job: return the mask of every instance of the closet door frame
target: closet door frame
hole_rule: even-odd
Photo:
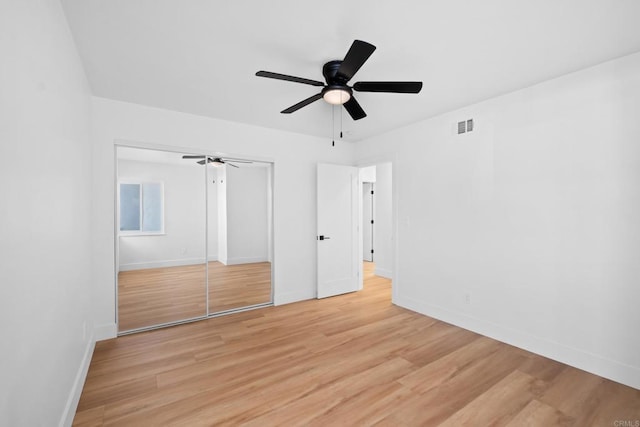
[[[275,262],[273,229],[274,223],[273,194],[275,162],[271,159],[266,159],[255,156],[221,153],[198,149],[128,141],[124,140],[115,140],[114,145],[113,157],[114,169],[114,253],[114,286],[115,310],[114,314],[117,333],[117,337],[192,322],[265,307],[273,306],[275,291],[274,271]],[[199,155],[215,157],[230,157],[250,161],[270,164],[268,174],[269,178],[268,193],[268,252],[271,264],[270,273],[270,301],[243,307],[211,313],[209,309],[209,230],[208,211],[209,207],[208,198],[209,173],[206,168],[203,177],[205,184],[204,196],[205,200],[205,229],[204,233],[205,245],[205,296],[204,301],[206,310],[204,315],[146,326],[123,331],[120,331],[119,320],[118,279],[120,250],[119,233],[119,186],[118,151],[120,147],[167,152],[186,155]]]

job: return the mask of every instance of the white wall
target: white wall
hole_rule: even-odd
[[[0,2],[0,200],[0,335],[2,339],[0,354],[0,426],[65,425],[72,420],[93,348],[91,305],[90,184],[91,150],[89,135],[90,94],[80,61],[59,2],[55,0],[15,0]]]
[[[640,299],[640,125],[640,53],[553,80],[358,143],[358,158],[392,152],[398,220],[394,302],[403,306],[479,332],[640,389],[640,311],[637,306]],[[453,135],[454,122],[472,117],[476,122],[475,132],[459,136]]]
[[[205,263],[205,229],[206,225],[204,168],[194,162],[183,165],[137,161],[118,159],[118,173],[120,181],[162,182],[164,186],[164,235],[156,235],[120,236],[119,261],[121,271]]]
[[[374,248],[375,274],[387,278],[392,278],[393,272],[393,250],[392,227],[392,162],[387,162],[376,165],[375,203],[374,228]]]
[[[190,148],[194,151],[219,152],[229,156],[259,160],[274,161],[274,297],[276,305],[315,297],[316,277],[316,162],[352,164],[354,144],[338,143],[332,148],[330,138],[324,139],[137,105],[93,97],[93,191],[95,196],[93,206],[93,255],[96,323],[100,326],[101,337],[115,335],[113,206],[114,182],[113,149],[116,140],[137,141],[148,144]],[[328,135],[331,128],[327,122]],[[295,116],[286,117],[295,121]]]
[[[377,166],[373,165],[371,166],[363,167],[359,169],[359,174],[360,182],[366,182],[375,183],[376,181],[376,167]]]
[[[270,185],[268,178],[269,169],[265,167],[244,167],[240,168],[226,167],[227,171],[226,189],[227,199],[227,249],[228,253],[227,264],[238,264],[269,261],[268,247],[269,243],[268,238],[268,185]]]

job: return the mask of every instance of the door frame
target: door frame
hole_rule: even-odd
[[[362,202],[363,203],[361,213],[362,211],[362,218],[361,222],[362,226],[363,241],[362,250],[361,249],[363,261],[374,262],[375,257],[374,256],[375,236],[374,237],[375,222],[375,182],[366,181],[362,181],[361,183],[364,190],[365,185],[369,184],[371,193],[370,206],[371,213],[370,215],[372,223],[364,224],[365,210],[366,212],[364,199]],[[366,248],[370,251],[368,252],[364,251],[364,239],[365,231],[368,226],[370,229],[370,248]],[[368,253],[371,260],[365,260],[364,255]],[[363,196],[367,193],[363,192]]]

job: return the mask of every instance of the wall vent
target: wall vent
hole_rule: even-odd
[[[458,122],[458,134],[462,134],[466,132],[466,122],[464,121],[460,121],[462,122]]]
[[[462,134],[467,133],[473,131],[474,127],[474,123],[473,119],[469,119],[467,120],[458,122],[457,125],[457,134]]]

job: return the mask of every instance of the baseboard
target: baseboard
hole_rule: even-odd
[[[59,426],[63,427],[72,426],[73,421],[89,368],[95,346],[95,340],[93,334],[88,340],[86,349],[71,390],[60,421]]]
[[[204,258],[191,258],[189,259],[185,259],[167,260],[138,263],[121,264],[119,267],[119,271],[129,271],[146,269],[157,268],[175,267],[180,266],[190,265],[205,264]]]
[[[103,324],[105,325],[96,326],[94,329],[94,337],[96,342],[114,338],[118,337],[117,336],[117,327],[116,323]]]
[[[374,269],[374,274],[377,276],[383,277],[388,279],[392,279],[392,272],[390,269],[380,268],[376,266],[375,271]]]
[[[237,257],[235,258],[227,258],[225,265],[232,265],[247,264],[252,263],[267,262],[269,258],[265,257]]]
[[[208,260],[209,262],[213,262],[218,261],[218,256],[216,255],[210,255],[208,258]]]
[[[424,302],[397,296],[393,303],[405,308],[508,344],[580,369],[640,390],[640,368],[609,359],[599,355],[564,345],[560,343],[535,336],[462,313],[456,312]]]

